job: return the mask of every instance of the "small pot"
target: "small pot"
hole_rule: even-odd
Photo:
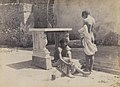
[[[55,80],[56,79],[56,75],[51,75],[51,80]]]

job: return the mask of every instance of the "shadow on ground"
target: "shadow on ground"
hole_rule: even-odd
[[[32,64],[32,60],[27,60],[29,61],[17,62],[19,63],[8,64],[7,66],[9,67],[17,70],[22,69],[30,69],[28,68],[35,69],[42,69],[39,67],[37,67]]]

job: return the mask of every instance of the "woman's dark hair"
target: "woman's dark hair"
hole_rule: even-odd
[[[83,11],[82,13],[82,17],[85,15],[89,15],[91,13],[87,11]]]
[[[69,41],[65,38],[63,38],[59,41],[60,43],[61,44],[62,44],[66,42],[67,44],[68,42]]]

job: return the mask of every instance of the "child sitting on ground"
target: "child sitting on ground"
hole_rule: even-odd
[[[84,75],[89,75],[90,73],[82,71],[75,63],[73,63],[71,56],[70,48],[69,48],[67,39],[64,38],[60,40],[60,45],[57,49],[58,58],[57,65],[58,69],[63,73],[69,77],[71,78],[75,77],[71,74],[76,71],[83,74]]]

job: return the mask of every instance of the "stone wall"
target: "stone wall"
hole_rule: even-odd
[[[16,2],[20,0],[0,0],[1,5],[2,4],[9,3],[18,3]]]
[[[15,3],[11,1],[7,0],[9,1],[3,1],[0,3],[5,3],[0,5],[0,32],[1,30],[0,39],[0,44],[12,45],[17,46],[22,46],[26,47],[28,46],[32,46],[31,32],[30,34],[29,29],[31,27],[41,28],[43,27],[47,27],[47,0],[35,0],[30,3],[26,2],[28,3]],[[22,2],[25,0],[20,0],[18,1]]]
[[[120,18],[119,14],[120,12],[120,8],[118,0],[110,0],[112,1],[106,0],[100,0],[102,1],[96,0],[73,0],[75,1],[70,0],[0,0],[0,3],[4,3],[0,5],[0,30],[4,30],[4,34],[1,34],[0,41],[1,43],[5,43],[7,38],[5,37],[9,37],[9,35],[5,33],[5,30],[10,28],[11,30],[15,30],[14,29],[18,31],[20,28],[26,32],[25,34],[29,34],[28,31],[29,27],[37,27],[35,28],[42,27],[48,27],[48,21],[55,27],[62,27],[73,28],[73,30],[70,34],[70,38],[73,39],[79,39],[79,36],[77,30],[81,28],[82,24],[81,12],[84,10],[88,10],[90,11],[92,16],[96,19],[96,30],[97,32],[96,37],[99,43],[99,41],[103,40],[104,43],[104,39],[110,32],[114,32],[116,34],[120,34],[119,27],[120,29]],[[52,34],[48,34],[49,43],[50,41],[51,43],[54,39],[54,35]],[[48,1],[50,2],[48,6],[49,9],[47,9],[47,7]],[[21,4],[15,4],[16,2]],[[105,43],[107,40],[108,39],[105,39]],[[12,3],[10,4],[5,4],[7,3]],[[17,39],[18,37],[20,35],[17,35]],[[109,42],[113,41],[115,40],[111,40]]]
[[[14,38],[15,41],[17,38],[20,38],[18,31],[20,31],[20,27],[23,22],[24,18],[23,9],[23,5],[19,4],[3,4],[5,5],[0,5],[0,32],[1,30],[0,34],[1,32],[0,37],[0,43],[2,44],[3,43],[7,44],[11,42]]]
[[[72,34],[74,34],[73,37],[79,37],[77,31],[79,29],[82,27],[82,20],[81,13],[83,10],[87,10],[90,11],[91,15],[96,19],[96,29],[97,33],[96,37],[99,41],[99,39],[103,39],[107,33],[112,32],[117,32],[115,33],[120,34],[120,19],[119,21],[120,17],[119,15],[120,13],[120,4],[119,6],[120,2],[117,0],[73,0],[75,1],[71,0],[55,0],[55,7],[54,11],[55,9],[55,13],[57,16],[57,27],[72,27],[73,29]]]

